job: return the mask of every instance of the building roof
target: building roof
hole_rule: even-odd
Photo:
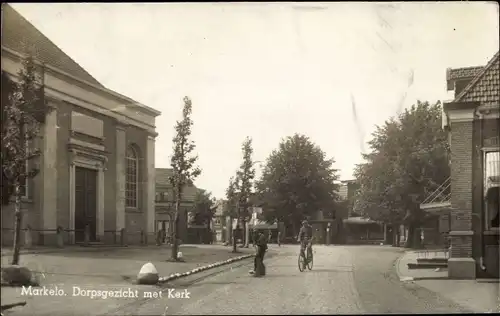
[[[159,186],[170,186],[170,178],[173,174],[173,169],[171,168],[155,168],[156,176],[156,185]]]
[[[76,62],[65,53],[27,20],[9,5],[2,3],[2,11],[1,46],[23,54],[30,53],[34,58],[42,63],[48,64],[57,68],[79,79],[101,87],[104,85],[101,84]]]
[[[446,78],[449,82],[449,80],[470,79],[475,78],[484,68],[484,66],[473,66],[471,67],[453,68],[448,68],[446,72]]]
[[[358,181],[355,179],[351,179],[347,180],[341,180],[340,182],[344,184],[350,184],[355,183]]]
[[[499,59],[499,53],[498,51],[488,63],[464,89],[456,98],[454,102],[469,102],[480,101],[482,106],[498,106],[500,99],[500,82]]]
[[[173,173],[173,169],[169,168],[155,168],[156,176],[156,188],[163,188],[164,191],[168,193],[170,199],[172,185],[169,180]],[[194,186],[185,186],[183,193],[183,201],[194,201],[196,194],[200,189],[193,185]]]

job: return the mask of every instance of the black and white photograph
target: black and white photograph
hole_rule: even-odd
[[[499,2],[467,1],[347,2],[173,2],[1,3],[1,316],[247,315],[426,314],[500,313],[500,55]]]

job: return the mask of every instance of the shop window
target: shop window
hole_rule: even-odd
[[[500,192],[500,187],[496,186],[498,187],[493,187],[488,190],[486,197],[486,202],[487,206],[486,210],[487,214],[488,228],[499,229],[499,210],[500,206],[499,202]]]

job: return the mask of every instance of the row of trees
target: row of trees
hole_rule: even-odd
[[[427,214],[422,211],[419,206],[428,195],[435,190],[450,176],[449,161],[449,150],[446,132],[441,129],[442,115],[440,103],[419,102],[396,117],[392,117],[382,126],[377,126],[370,143],[370,152],[363,155],[365,162],[357,166],[355,170],[355,176],[360,186],[353,207],[355,211],[372,219],[381,221],[394,227],[404,224],[408,226],[409,232],[407,247],[417,246],[416,229],[427,219]]]
[[[295,134],[282,140],[277,148],[269,156],[264,164],[261,177],[254,181],[255,173],[251,156],[252,152],[251,139],[247,138],[242,145],[243,161],[237,174],[231,178],[226,193],[228,215],[238,219],[245,224],[250,219],[249,208],[250,204],[262,206],[263,212],[262,219],[269,223],[282,222],[288,227],[292,228],[294,236],[297,232],[301,221],[306,218],[311,218],[319,211],[323,211],[324,216],[333,218],[339,205],[337,193],[338,188],[336,183],[338,179],[337,170],[333,168],[334,159],[327,158],[321,148],[304,135]],[[236,251],[235,239],[233,239],[233,250]]]
[[[415,228],[425,220],[425,215],[418,206],[425,197],[449,177],[448,154],[449,150],[446,135],[441,128],[441,108],[439,102],[433,105],[419,101],[396,118],[392,118],[376,129],[370,142],[370,153],[362,155],[366,162],[356,167],[355,174],[360,188],[353,204],[354,211],[374,219],[394,225],[405,223],[409,226],[410,232],[408,245],[412,247]],[[332,218],[341,206],[337,196],[337,170],[333,168],[335,160],[327,157],[320,147],[304,135],[295,134],[282,140],[265,162],[261,177],[255,181],[252,141],[248,136],[242,144],[243,159],[239,169],[226,190],[227,213],[245,225],[250,218],[249,206],[257,203],[263,207],[263,219],[269,223],[282,222],[288,227],[292,227],[294,236],[301,220],[312,217],[318,211],[323,211],[324,216]],[[15,224],[13,265],[19,262],[22,184],[39,173],[37,168],[26,169],[27,162],[36,160],[41,151],[31,142],[37,137],[49,109],[44,102],[43,85],[37,77],[36,65],[31,57],[26,57],[16,80],[12,80],[2,72],[2,204],[7,205],[14,197],[15,211]],[[201,170],[196,164],[198,156],[194,154],[195,144],[191,138],[192,120],[192,101],[185,96],[181,120],[176,122],[171,163],[173,174],[170,180],[174,192],[175,208],[172,255],[172,259],[177,260],[180,207],[184,188],[189,185],[201,174]],[[206,223],[210,221],[215,211],[214,200],[209,192],[199,191],[196,196],[193,222]],[[232,249],[236,251],[235,241]]]

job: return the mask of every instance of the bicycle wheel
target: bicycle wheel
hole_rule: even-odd
[[[299,271],[302,272],[305,270],[305,260],[303,256],[299,253],[298,262]]]
[[[313,254],[311,250],[308,254],[308,259],[307,268],[310,270],[312,270],[313,266]]]

